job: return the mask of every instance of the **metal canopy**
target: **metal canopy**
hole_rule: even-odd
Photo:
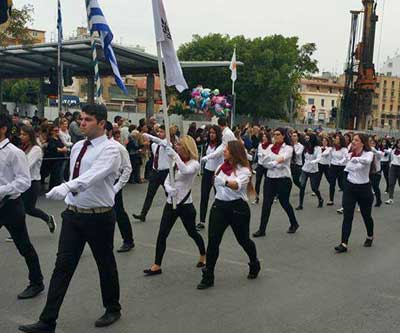
[[[42,78],[47,77],[52,70],[56,71],[57,65],[57,43],[40,44],[20,46],[13,46],[5,48],[0,48],[0,79],[35,78]],[[63,42],[62,59],[64,66],[72,71],[72,76],[83,77],[88,77],[93,76],[92,56],[90,40],[86,39],[83,40],[75,40]],[[127,47],[114,44],[113,47],[119,66],[120,71],[122,75],[126,75],[158,73],[158,64],[156,56]],[[208,61],[204,62],[181,62],[182,68],[229,67],[230,61],[221,61],[211,62]],[[112,71],[109,64],[105,59],[101,47],[100,41],[96,41],[96,45],[98,52],[99,69],[102,77],[112,75]],[[243,65],[239,61],[237,65]]]

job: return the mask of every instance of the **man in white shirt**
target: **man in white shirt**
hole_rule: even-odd
[[[121,158],[121,165],[119,171],[119,176],[114,186],[114,190],[116,194],[115,199],[114,209],[116,214],[117,223],[123,240],[123,245],[116,251],[120,253],[128,252],[134,248],[133,232],[131,224],[129,217],[124,208],[123,197],[123,189],[128,182],[132,171],[132,167],[128,151],[122,144],[114,139],[113,134],[113,127],[111,122],[107,122],[106,127],[106,134],[109,140],[115,144],[118,148],[120,152]]]
[[[113,209],[115,196],[114,184],[117,178],[121,162],[120,152],[117,146],[107,138],[104,132],[107,119],[107,109],[102,105],[87,104],[82,108],[81,123],[81,129],[86,139],[75,144],[72,149],[70,162],[70,180],[66,183],[53,188],[46,196],[50,199],[57,200],[64,200],[68,207],[62,214],[62,226],[56,263],[50,283],[46,305],[37,323],[18,327],[21,331],[30,333],[55,332],[56,323],[62,303],[85,246],[88,243],[98,266],[103,304],[106,309],[105,314],[95,322],[95,327],[103,327],[111,325],[121,317],[121,307],[119,301],[119,283],[117,267],[113,251],[113,243],[116,217]]]
[[[140,214],[133,214],[134,218],[143,222],[145,222],[147,214],[151,207],[154,198],[160,186],[164,186],[165,180],[169,173],[170,159],[167,154],[165,148],[167,144],[165,129],[165,126],[160,126],[158,133],[158,137],[161,141],[157,143],[152,143],[151,148],[154,156],[153,160],[153,164],[152,171],[150,175],[148,187],[146,197]]]
[[[8,230],[19,252],[25,259],[29,272],[30,285],[17,297],[20,299],[27,299],[35,297],[44,290],[43,278],[38,257],[36,252],[30,241],[26,226],[24,205],[21,198],[21,194],[28,190],[31,183],[29,167],[24,152],[19,149],[9,141],[10,130],[12,126],[11,118],[4,114],[0,113],[0,228],[3,226]]]

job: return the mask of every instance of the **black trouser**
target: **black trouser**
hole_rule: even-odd
[[[130,178],[129,182],[132,183],[140,183],[140,173],[141,163],[136,160],[137,159],[133,160],[131,159],[132,172]]]
[[[201,222],[205,223],[209,200],[210,192],[213,187],[214,177],[214,171],[211,171],[204,168],[202,178],[201,187],[201,191],[200,212],[200,222]],[[214,191],[215,193],[215,188]]]
[[[164,183],[167,176],[168,176],[169,170],[167,170],[157,171],[153,169],[151,172],[145,200],[142,210],[141,214],[144,218],[145,217],[150,209],[154,198],[160,186],[164,186]]]
[[[164,208],[157,239],[156,251],[155,260],[155,264],[161,266],[163,257],[166,249],[166,240],[176,221],[180,217],[184,226],[188,234],[195,242],[199,250],[201,256],[205,256],[205,245],[202,237],[196,229],[196,212],[195,208],[193,204],[188,204],[178,205],[174,211],[172,204],[167,203]]]
[[[126,243],[132,244],[134,242],[133,239],[133,233],[131,223],[129,217],[124,208],[123,197],[123,189],[122,189],[116,194],[115,199],[114,209],[116,214],[116,218],[123,242]]]
[[[299,202],[300,206],[303,206],[305,193],[305,189],[307,184],[308,179],[310,179],[311,187],[312,190],[316,195],[319,201],[323,201],[319,190],[319,185],[320,179],[319,174],[318,172],[314,173],[310,173],[306,172],[303,171],[300,178],[301,185],[300,192],[300,197]]]
[[[0,210],[0,229],[3,225],[8,230],[19,252],[25,259],[29,272],[29,279],[31,284],[42,284],[43,279],[38,256],[33,246],[30,241],[26,225],[24,207],[21,198],[18,198],[14,200],[8,200]],[[3,272],[7,271],[3,267]]]
[[[38,180],[33,180],[31,183],[31,187],[24,193],[22,194],[22,198],[24,205],[26,214],[27,214],[33,217],[39,218],[45,222],[49,222],[50,218],[50,216],[41,210],[37,208],[36,207],[37,197],[38,199],[41,189],[41,182]]]
[[[372,187],[373,190],[375,194],[376,202],[378,204],[382,203],[381,196],[380,184],[381,178],[381,173],[379,172],[370,175],[370,180]]]
[[[329,177],[330,181],[329,192],[330,201],[333,202],[335,193],[336,181],[338,182],[339,187],[343,192],[344,175],[344,171],[345,167],[343,166],[331,165],[329,171]]]
[[[49,188],[49,190],[61,184],[63,179],[62,180],[61,172],[60,172],[63,162],[64,161],[53,161],[50,173]]]
[[[302,166],[296,164],[292,164],[291,166],[291,170],[293,182],[300,190],[301,187],[300,178],[302,171]]]
[[[114,210],[100,214],[80,214],[67,210],[62,213],[62,227],[60,235],[57,257],[55,266],[50,283],[46,305],[39,319],[50,324],[55,324],[58,317],[60,308],[85,246],[87,242],[91,249],[99,271],[101,290],[104,307],[110,312],[118,312],[121,308],[119,301],[120,294],[118,273],[115,258],[113,252],[113,242],[115,226],[115,214]]]
[[[318,164],[319,175],[319,179],[318,186],[319,188],[322,180],[324,174],[327,181],[329,185],[330,183],[330,176],[329,172],[330,166],[328,165],[322,164]]]
[[[248,256],[251,263],[257,262],[257,252],[255,244],[250,238],[249,233],[250,219],[251,215],[249,206],[246,201],[240,200],[230,201],[226,202],[218,200],[215,200],[210,212],[210,216],[208,234],[208,242],[206,262],[206,267],[208,272],[213,275],[215,266],[219,255],[219,247],[225,232],[228,226],[231,226],[236,239]]]
[[[344,213],[342,229],[342,243],[347,244],[351,233],[352,225],[356,203],[358,203],[367,231],[368,237],[373,237],[374,233],[374,223],[371,214],[373,201],[374,199],[370,184],[365,184],[359,185],[350,183],[347,180],[344,188],[343,197],[344,197],[343,202]]]
[[[269,219],[273,202],[277,196],[282,207],[285,211],[289,218],[291,226],[294,226],[298,225],[294,212],[293,208],[290,203],[290,195],[292,187],[292,182],[290,178],[272,178],[266,177],[264,182],[263,201],[261,219],[259,231],[265,232]]]
[[[259,197],[261,186],[262,178],[266,176],[266,174],[267,170],[261,165],[258,164],[256,170],[256,175],[255,190],[257,195],[257,199]]]
[[[389,198],[392,199],[394,198],[394,192],[397,180],[398,181],[400,182],[400,166],[396,165],[392,165],[390,166],[389,175]]]
[[[388,161],[386,162],[381,162],[381,166],[386,183],[385,192],[389,192],[389,174],[390,162]]]

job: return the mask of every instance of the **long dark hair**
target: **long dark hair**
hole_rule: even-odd
[[[36,133],[33,127],[25,125],[24,124],[21,128],[21,131],[26,132],[24,133],[28,134],[29,140],[29,146],[32,147],[36,145],[38,145],[36,138]]]
[[[217,147],[221,145],[222,143],[222,131],[220,127],[216,125],[212,125],[209,129],[208,131],[207,140],[207,144],[208,146],[211,142],[210,135],[210,131],[211,129],[215,131],[216,133],[216,145]]]
[[[369,142],[369,136],[365,134],[361,133],[357,133],[355,134],[354,134],[353,138],[357,136],[359,137],[363,145],[363,151],[368,152],[369,152],[372,150],[370,145]],[[373,160],[371,164],[370,170],[370,174],[372,174],[376,173],[375,160],[375,156],[374,154]]]
[[[277,131],[281,133],[284,139],[285,140],[283,140],[286,145],[292,145],[291,142],[291,140],[287,129],[280,127],[278,128],[276,128],[275,131]]]
[[[315,147],[318,146],[319,146],[319,142],[317,136],[313,133],[309,135],[309,139],[310,138],[308,142],[306,142],[306,152],[312,155],[313,153],[314,155]]]
[[[342,148],[346,147],[347,149],[346,143],[343,135],[342,135],[338,133],[338,135],[337,133],[334,137],[334,142],[338,136],[339,138],[339,144],[341,148]],[[334,144],[336,145],[335,141]]]

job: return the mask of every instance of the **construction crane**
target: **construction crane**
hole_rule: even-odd
[[[376,13],[377,1],[373,0],[362,0],[364,8],[362,11],[351,11],[351,31],[345,74],[345,85],[339,122],[341,128],[362,130],[367,129],[369,119],[372,113],[372,103],[377,81],[373,59],[375,42],[376,28],[378,17]],[[363,24],[361,41],[357,40],[359,30],[360,16],[363,15]]]

